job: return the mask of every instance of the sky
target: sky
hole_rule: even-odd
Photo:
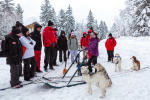
[[[54,7],[57,14],[58,16],[60,9],[62,9],[66,10],[69,5],[70,4],[73,10],[73,14],[77,22],[86,22],[89,11],[90,10],[92,10],[94,17],[98,20],[98,24],[99,24],[101,20],[105,21],[109,28],[110,29],[116,17],[118,16],[121,9],[125,8],[125,1],[127,0],[50,0],[51,5]],[[40,11],[41,4],[45,1],[43,0],[14,0],[15,3],[19,3],[22,7],[24,11],[24,24],[29,24],[33,22],[31,21],[39,21],[39,18],[41,10]]]

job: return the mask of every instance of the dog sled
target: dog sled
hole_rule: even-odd
[[[86,63],[86,60],[82,60],[84,61],[80,62],[80,53],[84,50],[79,51],[79,52],[76,57],[72,64],[70,66],[62,77],[58,77],[60,78],[58,80],[54,80],[50,78],[44,77],[43,78],[45,81],[45,85],[49,87],[50,88],[58,89],[66,87],[70,87],[80,85],[87,84],[83,81],[79,81],[77,80],[82,80],[81,77],[81,67],[85,65],[86,65],[87,61]],[[75,63],[77,60],[77,64],[76,69],[72,76],[69,77],[69,78],[66,76]],[[75,81],[72,80],[75,79]]]

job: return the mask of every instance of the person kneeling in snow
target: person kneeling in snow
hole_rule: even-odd
[[[22,32],[24,36],[21,36],[19,39],[21,42],[23,46],[23,54],[24,68],[24,80],[29,81],[30,81],[30,79],[34,77],[35,73],[35,70],[37,66],[36,67],[36,63],[34,51],[34,47],[36,43],[35,41],[31,39],[29,35],[30,35],[29,32],[29,30],[25,27],[23,27]]]
[[[92,73],[92,63],[93,65],[97,64],[97,57],[99,56],[98,47],[99,41],[100,41],[98,37],[97,38],[97,33],[93,32],[90,34],[90,38],[91,38],[89,43],[89,47],[85,49],[88,49],[91,55],[89,61],[88,59],[88,63],[90,74]]]

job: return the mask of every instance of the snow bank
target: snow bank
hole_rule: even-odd
[[[13,100],[46,100],[102,100],[98,97],[102,94],[101,93],[100,89],[99,89],[94,86],[93,87],[93,95],[89,95],[87,92],[87,85],[83,85],[69,88],[57,89],[59,90],[53,89],[47,89],[43,88],[43,84],[39,84],[35,85],[32,85],[26,86],[20,89],[11,89],[1,92],[0,93],[0,100],[12,100],[13,97]],[[112,87],[108,89],[107,94],[104,100],[150,100],[150,84],[149,86],[150,80],[149,81],[150,75],[150,69],[146,69],[148,70],[144,70],[137,72],[133,72],[119,75],[119,76],[114,77],[110,78],[112,79],[113,84]],[[117,46],[115,49],[115,53],[119,53],[121,55],[122,59],[122,66],[123,72],[130,69],[132,65],[132,63],[130,59],[132,56],[136,56],[138,60],[142,61],[141,62],[141,66],[142,68],[150,66],[149,64],[150,50],[150,37],[142,37],[138,38],[128,37],[122,37],[118,39],[117,40]],[[116,75],[120,73],[118,72],[114,72],[115,68],[113,64],[107,62],[107,53],[105,49],[105,41],[107,40],[104,40],[100,42],[99,49],[100,55],[98,59],[98,63],[99,61],[106,69],[111,77],[111,75]],[[0,88],[3,88],[9,86],[10,75],[9,72],[10,67],[6,65],[5,59],[1,58],[0,61]],[[62,71],[64,66],[65,65],[61,63],[59,67],[55,67],[56,71],[50,71],[50,73],[46,76],[62,76]],[[74,65],[74,68],[70,70],[70,75],[75,71],[76,67]],[[41,68],[42,66],[43,68],[44,55],[43,53],[42,58]],[[68,61],[67,68],[70,64],[70,61]],[[20,79],[23,80],[23,78]]]

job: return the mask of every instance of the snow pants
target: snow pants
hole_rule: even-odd
[[[113,61],[114,53],[114,51],[107,51],[108,56],[108,60],[109,62]]]
[[[14,65],[16,64],[11,64],[10,66],[10,70],[11,80],[10,81],[11,87],[13,87],[20,84],[19,78],[20,74],[19,76],[20,71],[19,73],[21,65],[22,64]]]
[[[40,66],[41,58],[41,50],[36,50],[34,51],[35,55],[35,58],[37,63],[37,67],[36,70],[40,70]]]
[[[54,47],[54,56],[53,65],[54,65],[58,64],[56,63],[57,59],[57,51],[58,51],[57,47]]]
[[[89,68],[88,66],[90,72],[92,72],[92,63],[93,65],[97,64],[97,56],[91,56],[89,60],[88,59],[88,64]]]
[[[34,57],[26,59],[22,60],[24,61],[24,80],[28,81],[32,78],[34,77],[37,66],[35,65],[37,65],[36,61]]]
[[[55,51],[54,47],[45,47],[45,58],[44,62],[45,64],[44,68],[46,71],[49,64],[49,68],[52,69],[53,69],[54,55],[55,57],[54,53],[54,49]]]
[[[67,61],[66,52],[66,50],[59,50],[59,61],[62,62],[62,52],[64,55],[64,61]]]
[[[73,63],[77,55],[78,50],[70,50],[71,58],[72,63]]]

